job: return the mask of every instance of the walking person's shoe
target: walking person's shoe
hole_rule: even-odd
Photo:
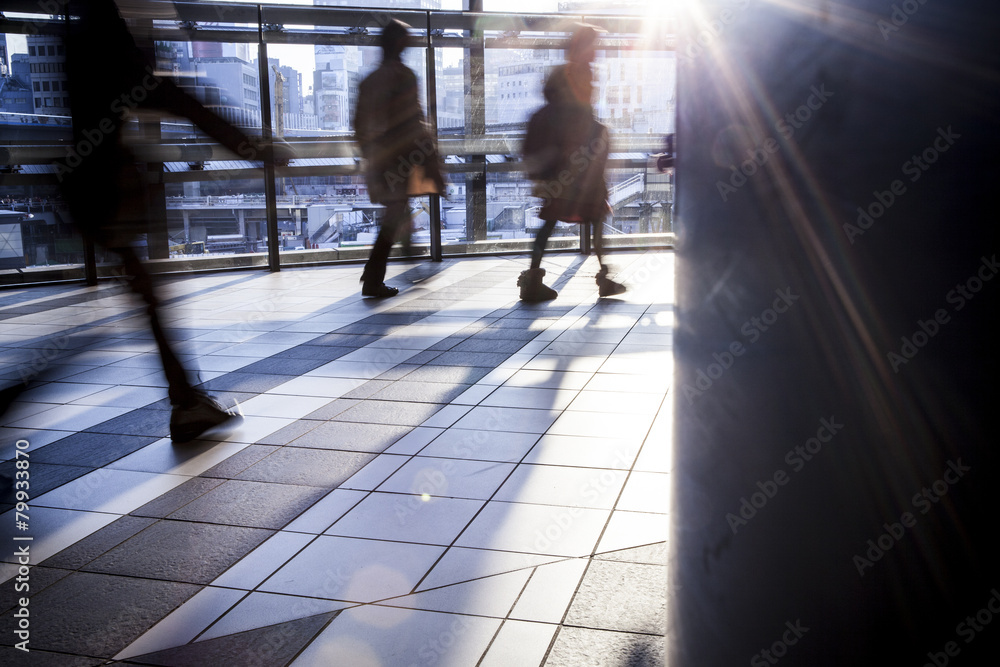
[[[398,288],[388,286],[383,283],[369,283],[365,282],[362,287],[362,296],[380,298],[391,297],[397,295],[399,292]]]
[[[607,265],[601,265],[601,269],[596,276],[596,282],[599,288],[599,297],[606,297],[621,294],[627,291],[625,286],[608,278],[609,268]]]
[[[214,399],[199,392],[187,403],[174,406],[171,413],[170,426],[171,440],[177,443],[185,443],[196,439],[209,430],[235,420],[239,419],[239,415],[227,411]]]
[[[546,273],[545,269],[539,268],[522,271],[518,279],[517,284],[520,289],[520,300],[528,302],[539,302],[554,299],[559,295],[555,290],[543,284],[542,279]]]

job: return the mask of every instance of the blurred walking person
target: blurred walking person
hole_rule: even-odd
[[[541,263],[546,244],[558,221],[580,223],[590,226],[594,246],[601,268],[596,278],[601,298],[626,292],[625,286],[608,278],[610,268],[604,263],[603,226],[610,209],[604,173],[608,157],[610,139],[608,129],[596,120],[592,104],[593,76],[591,65],[596,56],[597,28],[583,24],[571,36],[567,45],[567,63],[553,69],[544,86],[546,105],[532,116],[528,124],[523,150],[528,176],[535,182],[534,194],[544,200],[539,215],[544,224],[536,234],[529,269],[521,273],[518,282],[521,300],[533,302],[555,299],[557,292],[543,283],[544,272]]]
[[[168,395],[171,403],[170,436],[176,442],[188,442],[236,417],[206,394],[194,387],[170,343],[160,321],[153,280],[134,250],[135,241],[146,231],[147,202],[146,173],[127,144],[124,128],[136,109],[153,110],[187,118],[224,146],[250,160],[259,153],[259,144],[209,110],[172,81],[155,74],[152,48],[140,49],[113,0],[69,0],[66,12],[73,17],[66,40],[66,64],[75,149],[57,165],[57,174],[75,226],[87,238],[120,256],[124,272],[131,277],[130,287],[145,300],[150,326],[160,355],[168,385]]]
[[[391,297],[399,293],[397,288],[385,285],[386,263],[397,234],[409,231],[410,220],[409,197],[444,193],[444,182],[435,140],[429,130],[419,102],[416,75],[402,63],[401,54],[410,43],[409,26],[393,18],[383,29],[381,35],[382,61],[379,67],[361,82],[353,122],[356,142],[365,161],[365,177],[371,203],[385,205],[385,210],[378,234],[362,275],[362,295],[368,297]]]

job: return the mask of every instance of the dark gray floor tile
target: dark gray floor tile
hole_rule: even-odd
[[[359,348],[378,340],[381,336],[373,335],[342,333],[335,333],[326,334],[310,341],[309,346],[325,346]]]
[[[110,524],[43,561],[44,566],[74,570],[79,569],[154,523],[157,519],[128,516],[123,516]],[[34,580],[31,585],[34,591]]]
[[[296,377],[292,375],[259,375],[251,373],[244,373],[236,371],[213,379],[201,385],[199,388],[210,393],[222,391],[248,392],[254,394],[263,393]]]
[[[222,479],[197,477],[187,481],[131,512],[133,516],[142,517],[165,518],[184,506],[207,493],[224,482]]]
[[[110,658],[123,649],[156,623],[196,593],[201,587],[192,584],[117,576],[99,573],[75,572],[31,597],[31,649]],[[0,619],[0,633],[5,637],[13,637],[13,614],[4,614]],[[194,553],[193,544],[188,547]]]
[[[373,395],[374,399],[382,401],[396,401],[419,402],[448,404],[473,385],[467,384],[424,383],[401,380],[395,382]]]
[[[589,567],[572,602],[566,617],[566,624],[599,629],[643,633],[664,633],[666,626],[667,579],[666,566],[594,560]]]
[[[284,447],[237,475],[238,479],[320,487],[329,489],[340,485],[374,458],[373,454],[292,447]]]
[[[270,359],[308,359],[320,361],[324,363],[334,360],[358,349],[358,346],[319,345],[312,343],[306,343],[273,355]]]
[[[406,324],[392,323],[378,323],[370,322],[366,317],[366,320],[347,325],[336,329],[333,333],[336,335],[352,335],[356,334],[382,337],[401,330]]]
[[[179,509],[171,515],[171,519],[263,528],[280,529],[327,493],[326,489],[316,487],[237,480],[229,480]]]
[[[91,467],[48,464],[35,462],[30,464],[30,490],[32,499],[80,477],[96,469]],[[17,471],[16,462],[12,460],[0,464],[0,475],[5,475],[13,480]],[[16,489],[0,485],[0,501],[12,502],[16,500]]]
[[[45,446],[32,453],[32,461],[40,463],[52,463],[93,467],[101,467],[134,452],[160,439],[154,436],[139,436],[84,432],[74,434]]]
[[[460,366],[426,365],[414,369],[404,376],[406,381],[415,382],[431,382],[451,384],[474,384],[493,369],[489,367],[466,367]]]
[[[486,368],[491,370],[497,366],[509,357],[511,353],[485,352],[460,352],[453,350],[444,353],[427,363],[429,365],[460,366]]]
[[[523,347],[523,341],[516,339],[480,338],[481,334],[477,334],[454,347],[450,352],[464,352],[513,353]]]
[[[161,438],[169,435],[169,427],[170,413],[164,410],[141,408],[85,429],[85,432],[119,435],[147,436]]]
[[[160,520],[87,565],[84,571],[206,585],[274,533],[265,529],[197,523],[185,521]]]
[[[330,417],[324,417],[327,406],[307,416],[306,418],[298,420],[287,426],[282,428],[275,432],[258,440],[257,444],[266,445],[284,445],[296,439],[319,425],[321,421]],[[351,405],[347,405],[340,408],[338,412],[346,409]]]
[[[6,616],[13,612],[14,608],[20,606],[19,602],[25,592],[29,593],[29,599],[72,573],[72,570],[48,566],[48,560],[44,565],[36,564],[29,571],[28,591],[16,591],[16,584],[25,583],[11,580],[0,586],[0,612]],[[0,644],[9,641],[9,637],[0,638]],[[31,613],[31,606],[29,602],[29,613]],[[6,664],[1,659],[0,664]]]
[[[431,350],[424,350],[407,359],[407,365],[424,365],[440,355],[443,351]]]
[[[559,629],[556,639],[545,662],[545,667],[606,667],[611,664],[617,667],[663,667],[666,663],[666,653],[665,638],[661,636],[608,631],[564,626]]]
[[[0,646],[0,665],[17,665],[21,667],[93,667],[106,664],[106,660],[102,658],[91,658],[38,650],[29,644],[30,653],[26,653],[11,646]]]
[[[464,335],[452,335],[437,342],[427,348],[428,351],[445,351],[453,348],[468,338],[470,336]]]
[[[397,380],[407,375],[415,369],[422,368],[418,365],[408,364],[398,364],[398,365],[379,375],[376,380],[379,381],[390,381]]]
[[[519,341],[520,345],[534,339],[541,331],[537,329],[531,329],[519,327],[499,328],[490,327],[478,333],[474,336],[474,340],[479,341]],[[520,322],[532,322],[529,320],[513,320]]]
[[[248,365],[240,369],[241,372],[280,375],[301,375],[313,370],[325,364],[327,360],[312,358],[284,358],[276,359],[272,357]]]
[[[291,662],[298,653],[314,639],[339,612],[331,612],[226,636],[216,638],[144,655],[134,658],[135,665],[160,665],[166,667],[203,667],[207,665],[217,665],[221,667],[252,666],[283,667]]]
[[[341,398],[348,399],[364,399],[370,397],[371,395],[384,388],[393,381],[380,375],[379,379],[370,380],[350,391],[345,393]]]
[[[372,425],[383,424],[406,426],[418,426],[444,406],[443,404],[376,400],[370,399],[362,402],[339,415],[335,420],[339,422],[355,422]]]
[[[290,444],[294,447],[306,447],[320,449],[380,453],[411,430],[411,426],[383,424],[361,423],[341,421],[332,421],[324,423]]]
[[[276,451],[279,447],[260,444],[255,444],[244,448],[232,456],[202,473],[202,477],[234,478],[248,468],[262,460]]]

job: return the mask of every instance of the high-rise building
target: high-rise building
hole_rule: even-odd
[[[33,112],[38,114],[55,115],[69,115],[68,83],[65,71],[65,48],[61,39],[53,35],[34,34],[26,36],[33,98]],[[94,76],[100,76],[100,63],[94,63]]]

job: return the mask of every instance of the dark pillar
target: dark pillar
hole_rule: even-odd
[[[465,50],[464,64],[467,89],[465,93],[465,133],[467,141],[474,142],[485,138],[485,58],[484,31],[476,29],[468,32],[472,45]],[[487,231],[486,186],[486,155],[471,155],[466,158],[473,168],[466,173],[466,228],[468,243],[485,240]],[[483,0],[468,0],[468,10],[474,12],[483,12]]]
[[[701,4],[706,24],[687,19],[679,60],[676,387],[669,617],[671,667],[731,665],[983,665],[1000,653],[1000,552],[995,535],[999,510],[995,392],[998,367],[993,319],[1000,295],[995,192],[998,175],[996,13],[988,2],[847,2]]]

